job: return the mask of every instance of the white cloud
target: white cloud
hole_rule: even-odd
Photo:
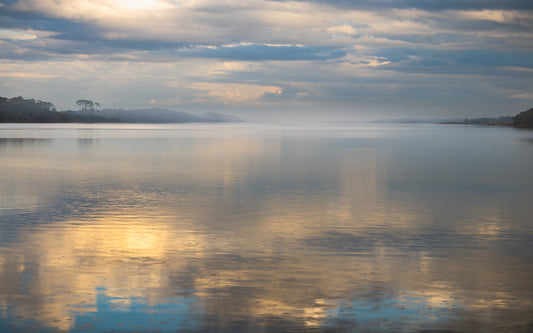
[[[406,20],[384,20],[371,23],[369,31],[373,34],[403,35],[409,34],[416,35],[426,35],[433,30],[431,26],[426,23],[419,22]]]
[[[526,92],[522,93],[511,95],[512,98],[525,99],[529,100],[533,100],[533,92]]]
[[[333,35],[343,35],[352,36],[358,33],[357,32],[352,26],[348,25],[343,25],[341,26],[336,26],[328,28],[327,29],[328,32]]]
[[[13,30],[7,29],[0,29],[0,39],[21,40],[32,40],[38,38],[35,34],[28,31]]]
[[[39,11],[56,17],[60,17],[78,19],[102,19],[108,17],[140,16],[144,15],[143,12],[151,13],[170,9],[175,6],[167,1],[153,0],[20,0],[14,6],[15,9],[31,11]]]
[[[220,103],[228,105],[244,105],[257,103],[261,97],[268,93],[273,94],[282,94],[282,88],[274,86],[266,86],[255,84],[218,83],[202,82],[198,82],[191,85],[192,88],[202,91],[196,95],[195,102],[212,103]]]
[[[510,67],[504,67],[505,69],[518,72],[522,72],[531,73],[533,74],[533,68],[517,67],[512,66]]]
[[[493,21],[498,23],[502,23],[513,22],[520,16],[525,16],[520,14],[520,13],[515,11],[495,10],[478,10],[476,11],[457,11],[453,13],[453,15],[468,19],[475,20],[482,20]]]

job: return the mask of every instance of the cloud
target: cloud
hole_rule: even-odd
[[[72,19],[88,19],[92,20],[110,17],[114,18],[121,17],[142,17],[146,11],[152,12],[157,11],[165,11],[173,8],[175,6],[167,1],[153,0],[117,0],[113,1],[97,0],[76,0],[72,1],[68,0],[20,0],[10,6],[14,9],[20,11],[39,12],[44,13],[50,16],[61,17]]]
[[[84,89],[107,106],[126,104],[136,107],[150,107],[150,101],[159,105],[179,105],[190,108],[235,107],[319,107],[351,109],[350,104],[388,106],[420,100],[419,105],[410,107],[426,110],[430,96],[452,107],[444,98],[461,101],[464,97],[460,90],[471,91],[469,85],[482,83],[487,92],[477,91],[472,92],[486,108],[495,108],[494,97],[502,98],[501,104],[519,102],[523,89],[518,85],[532,86],[533,61],[533,2],[518,0],[415,1],[411,0],[360,1],[334,0],[329,1],[209,0],[193,1],[147,0],[9,0],[0,3],[0,73],[16,87],[25,87],[42,99],[55,88],[62,91],[53,95],[58,106],[67,104],[65,91]],[[47,86],[43,86],[41,79],[52,75]],[[9,87],[15,96],[22,94]]]
[[[457,0],[435,1],[400,0],[386,0],[382,1],[368,0],[357,1],[343,0],[290,0],[291,1],[312,2],[323,3],[344,8],[355,9],[381,9],[385,8],[410,9],[414,8],[431,11],[448,10],[467,10],[492,9],[506,9],[529,10],[533,10],[533,3],[528,0],[508,0],[504,1],[496,0]],[[281,2],[289,0],[276,0]]]
[[[248,104],[252,104],[257,101],[266,94],[282,94],[282,88],[274,86],[265,86],[254,84],[231,84],[204,82],[193,83],[192,88],[200,91],[196,95],[195,101],[210,103],[219,103],[233,105]]]
[[[161,105],[173,107],[182,105],[183,103],[182,99],[178,98],[170,98],[172,99],[163,100],[159,100],[153,99],[149,101],[149,104],[154,105]]]
[[[0,39],[19,40],[30,40],[35,39],[38,37],[37,36],[29,32],[17,30],[4,29],[0,29]]]
[[[178,50],[177,54],[188,57],[205,57],[220,58],[234,60],[246,60],[250,61],[267,60],[322,60],[339,58],[344,56],[345,52],[341,49],[336,49],[331,47],[313,46],[289,45],[250,44],[238,44],[236,45],[223,45],[219,47],[214,46],[210,47],[203,46]]]
[[[380,68],[387,70],[392,70],[404,72],[422,72],[427,73],[431,72],[446,73],[481,73],[480,68],[483,68],[486,74],[494,74],[509,67],[533,69],[533,58],[530,53],[524,52],[509,52],[497,50],[479,50],[475,49],[469,50],[429,50],[421,48],[393,48],[380,50],[379,54],[382,58],[389,60],[389,64]]]
[[[525,92],[523,93],[515,94],[510,97],[514,98],[530,100],[533,100],[533,92]]]
[[[341,35],[352,36],[357,34],[357,32],[355,28],[354,28],[350,25],[343,25],[341,26],[336,26],[328,28],[327,29],[328,32],[333,35]]]

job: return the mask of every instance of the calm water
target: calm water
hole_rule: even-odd
[[[443,125],[344,125],[296,126],[265,124],[172,125],[58,125],[2,124],[0,132],[0,332],[281,332],[533,332],[533,131],[508,128]]]

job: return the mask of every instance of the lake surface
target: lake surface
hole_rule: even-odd
[[[0,124],[0,332],[473,332],[533,332],[533,131],[501,127],[483,127],[452,125],[412,125],[330,124],[301,126],[244,123],[163,125]]]

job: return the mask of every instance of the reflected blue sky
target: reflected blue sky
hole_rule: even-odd
[[[198,301],[191,297],[162,300],[157,304],[149,305],[146,298],[131,298],[113,297],[107,296],[104,289],[98,289],[98,293],[96,297],[96,311],[89,313],[82,311],[78,315],[74,310],[75,322],[75,327],[70,332],[99,331],[104,331],[108,330],[119,331],[135,331],[139,330],[166,331],[193,330],[197,329],[200,323],[199,319],[202,315],[202,309],[197,305]]]
[[[62,323],[62,328],[58,330],[46,327],[46,323],[35,321],[30,318],[22,318],[16,315],[16,311],[3,314],[2,332],[51,332],[67,330],[69,332],[103,332],[107,331],[120,332],[145,331],[172,332],[183,330],[194,331],[200,327],[202,314],[203,311],[194,297],[186,297],[171,299],[161,299],[158,304],[149,304],[147,298],[135,297],[128,298],[108,296],[105,288],[95,288],[96,296],[95,303],[87,304],[72,304],[70,312],[72,316]],[[57,319],[51,321],[62,322]]]

